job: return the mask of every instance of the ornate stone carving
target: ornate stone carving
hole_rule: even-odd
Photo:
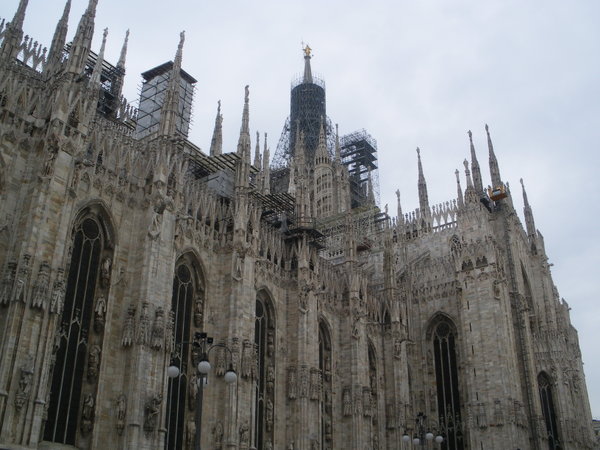
[[[272,395],[274,390],[275,374],[275,370],[274,365],[270,364],[267,368],[266,381],[266,390],[268,394]]]
[[[34,363],[32,355],[28,355],[23,363],[20,368],[20,375],[18,389],[16,394],[14,404],[15,404],[15,408],[18,412],[29,399],[32,385],[32,381],[34,369]]]
[[[369,417],[372,415],[371,406],[372,405],[371,390],[369,387],[364,386],[362,389],[362,398],[363,410],[363,414],[365,417]]]
[[[396,415],[395,406],[393,402],[388,402],[386,405],[386,425],[387,429],[395,429],[396,427]]]
[[[267,432],[271,432],[273,427],[273,403],[271,399],[269,397],[266,402],[266,428]]]
[[[196,295],[194,303],[194,325],[197,327],[201,327],[203,322],[204,304],[204,292],[200,291]]]
[[[251,341],[246,339],[243,343],[242,363],[242,367],[241,376],[244,378],[250,378],[253,374],[253,368],[256,364],[256,362],[253,345]]]
[[[218,421],[213,428],[212,433],[213,437],[213,441],[215,450],[221,450],[222,448],[223,439],[224,431],[223,427],[222,422]]]
[[[175,313],[173,310],[169,310],[168,316],[166,321],[165,332],[165,351],[168,353],[172,353],[174,349],[175,345],[174,327],[175,321]]]
[[[102,259],[100,270],[100,277],[101,285],[104,289],[108,288],[110,284],[111,270],[112,263],[110,257],[106,257]]]
[[[291,366],[289,367],[288,368],[288,398],[293,400],[297,398],[297,370],[295,366]]]
[[[135,320],[136,308],[134,304],[131,304],[128,308],[124,323],[122,337],[122,347],[128,347],[133,344],[135,329]]]
[[[61,314],[64,302],[65,293],[64,278],[63,279],[64,272],[62,268],[57,270],[57,274],[53,286],[50,302],[50,312],[56,314]]]
[[[94,310],[94,329],[97,333],[101,333],[104,328],[107,308],[106,301],[105,297],[102,294],[98,296]]]
[[[187,448],[193,448],[196,432],[196,428],[195,421],[191,419],[189,420],[188,420],[186,424],[185,437]]]
[[[16,270],[17,264],[14,260],[7,263],[4,272],[2,282],[0,286],[0,304],[5,305],[9,303],[11,298],[12,290],[14,283],[16,275]]]
[[[217,348],[214,350],[216,353],[215,374],[218,376],[224,376],[224,375],[226,371],[226,350],[223,348]]]
[[[267,332],[267,356],[269,357],[273,357],[274,355],[275,350],[275,346],[274,329],[270,328]]]
[[[34,308],[45,309],[47,301],[49,288],[48,286],[50,269],[48,263],[45,261],[41,263],[38,274],[37,279],[35,283],[32,298],[31,307]]]
[[[165,340],[165,332],[164,315],[164,311],[162,307],[157,307],[155,311],[155,315],[154,322],[152,328],[150,342],[150,347],[156,350],[160,350],[163,348],[163,344]]]
[[[350,387],[346,387],[343,389],[342,400],[343,404],[342,406],[343,416],[348,417],[352,416],[353,412],[352,401],[351,391]]]
[[[95,402],[93,397],[91,393],[88,393],[84,398],[81,416],[80,429],[83,435],[87,435],[92,430],[93,426],[94,417],[95,411]]]
[[[402,347],[401,345],[402,341],[398,338],[395,338],[394,341],[394,358],[399,359],[401,358],[402,351]]]
[[[307,398],[309,395],[309,371],[307,365],[300,366],[298,377],[299,385],[298,393],[300,398]]]
[[[119,396],[116,401],[116,414],[117,420],[116,424],[117,434],[122,435],[125,425],[126,416],[127,410],[127,399],[126,395],[122,393]]]
[[[189,379],[188,386],[188,407],[190,411],[194,411],[196,403],[196,397],[198,392],[199,386],[199,380],[195,369]]]
[[[148,302],[143,302],[142,305],[142,310],[141,310],[136,342],[140,345],[146,345],[149,340],[149,331],[150,327],[148,311]]]
[[[321,392],[321,373],[319,369],[315,368],[310,368],[310,400],[319,400]]]
[[[93,345],[90,349],[88,355],[87,373],[87,377],[88,381],[94,383],[97,379],[99,371],[101,350],[98,345]]]
[[[158,421],[159,415],[160,406],[162,401],[162,394],[160,393],[147,400],[144,406],[144,430],[149,433],[153,432],[155,429]]]
[[[249,426],[247,422],[245,422],[240,426],[239,431],[239,436],[240,448],[246,449],[249,445]]]
[[[18,270],[13,290],[13,301],[27,303],[27,291],[26,287],[29,275],[29,265],[30,255],[25,254],[22,262]]]

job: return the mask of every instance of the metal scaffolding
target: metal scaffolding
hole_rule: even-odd
[[[173,62],[169,61],[143,73],[142,76],[144,80],[140,88],[140,95],[136,133],[137,137],[140,138],[147,136],[157,131],[159,127],[162,107],[166,90],[168,87],[170,78],[172,74]],[[176,130],[182,135],[187,138],[192,118],[192,108],[196,79],[182,69],[180,73],[180,82],[178,112],[178,118],[176,124]]]
[[[377,141],[365,130],[363,129],[346,135],[340,139],[340,147],[342,162],[347,168],[350,176],[351,206],[353,208],[364,205],[369,202],[371,193],[376,205],[379,204],[379,181],[377,161]],[[369,192],[369,178],[370,176],[372,192]]]

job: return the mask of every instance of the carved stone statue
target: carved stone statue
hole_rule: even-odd
[[[309,375],[307,366],[304,365],[300,367],[299,376],[299,398],[307,398],[309,395]]]
[[[87,375],[88,380],[93,383],[97,380],[100,363],[100,358],[101,350],[98,345],[93,345],[90,349],[88,354]]]
[[[13,295],[13,301],[20,301],[27,304],[27,291],[26,286],[29,274],[29,263],[30,255],[26,254],[23,259],[21,266],[19,267],[17,276],[14,284]]]
[[[253,343],[249,340],[244,340],[243,346],[242,363],[242,369],[241,376],[244,378],[248,378],[252,376],[252,366],[257,363],[254,357]]]
[[[350,388],[344,388],[343,393],[342,399],[343,405],[343,416],[348,417],[352,416],[352,402]]]
[[[32,308],[38,308],[43,309],[45,308],[48,295],[49,264],[45,260],[40,266],[36,282],[34,288],[31,305]]]
[[[213,438],[215,450],[220,450],[222,449],[222,445],[224,432],[222,423],[220,421],[215,424],[215,425],[212,432],[213,434]]]
[[[296,399],[297,395],[297,380],[296,367],[292,366],[288,368],[288,398],[291,399]]]
[[[100,268],[100,276],[101,284],[104,289],[108,288],[110,284],[111,266],[112,265],[110,257],[106,257],[102,260]]]
[[[154,431],[156,427],[158,419],[160,407],[162,400],[162,394],[159,394],[149,399],[146,403],[144,407],[144,430],[149,433]]]
[[[273,427],[273,419],[274,421],[273,412],[273,404],[271,400],[272,399],[267,399],[266,406],[266,426],[267,432],[271,431]]]
[[[81,422],[80,427],[82,434],[86,435],[92,430],[93,426],[94,413],[95,403],[92,394],[87,394],[84,398],[81,418]]]
[[[201,291],[196,294],[194,305],[194,324],[197,328],[202,326],[204,309],[204,293]]]
[[[141,311],[139,323],[137,335],[137,343],[141,345],[146,345],[148,342],[150,323],[149,325],[148,306],[148,302],[143,302],[142,305],[142,311]]]
[[[120,394],[116,401],[117,419],[116,427],[118,435],[122,435],[125,426],[125,422],[127,409],[127,398],[125,394]]]
[[[196,425],[194,420],[188,420],[186,424],[186,441],[187,447],[185,448],[193,448],[195,436],[196,434]]]
[[[17,262],[13,261],[8,262],[4,272],[4,276],[2,280],[2,284],[0,286],[0,304],[5,305],[9,303],[11,298],[12,290],[15,278],[16,272]]]
[[[133,344],[135,329],[135,318],[136,308],[134,304],[131,304],[128,309],[126,317],[124,323],[122,337],[122,343],[123,347],[128,347]]]
[[[249,442],[249,426],[247,422],[246,422],[241,425],[239,429],[240,441],[240,448],[248,448]]]
[[[54,282],[50,302],[50,313],[61,314],[64,302],[65,292],[63,273],[64,273],[63,269],[58,269],[56,279]]]
[[[15,407],[18,412],[28,400],[30,396],[34,366],[33,358],[30,354],[25,360],[23,364],[20,369],[20,376],[17,394],[16,393],[15,400]]]
[[[98,334],[104,329],[106,312],[107,308],[105,296],[101,295],[97,298],[94,313],[94,329]]]
[[[267,368],[266,385],[266,389],[268,394],[272,394],[274,389],[275,374],[275,370],[273,365],[269,365]]]
[[[164,313],[163,307],[157,307],[155,311],[155,317],[151,332],[150,345],[152,349],[158,350],[162,349],[165,338]]]
[[[275,349],[274,334],[274,330],[270,328],[267,332],[267,353],[268,357],[273,357]]]
[[[191,412],[195,409],[196,399],[197,393],[199,388],[199,380],[195,370],[191,376],[188,385],[188,407]]]

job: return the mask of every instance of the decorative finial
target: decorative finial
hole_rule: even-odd
[[[245,88],[245,100],[244,98],[245,103],[248,103],[249,101],[249,85],[246,85]]]
[[[420,156],[420,149],[418,146],[416,149],[417,154]]]
[[[305,46],[303,43],[303,50],[306,58],[307,57],[311,57],[311,52],[312,50],[307,43]]]
[[[472,134],[471,130],[468,130],[467,134],[468,134],[470,140],[472,143]]]

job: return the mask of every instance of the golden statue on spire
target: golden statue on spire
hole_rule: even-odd
[[[310,57],[312,49],[310,48],[308,44],[306,44],[303,48],[304,53],[306,57]]]

